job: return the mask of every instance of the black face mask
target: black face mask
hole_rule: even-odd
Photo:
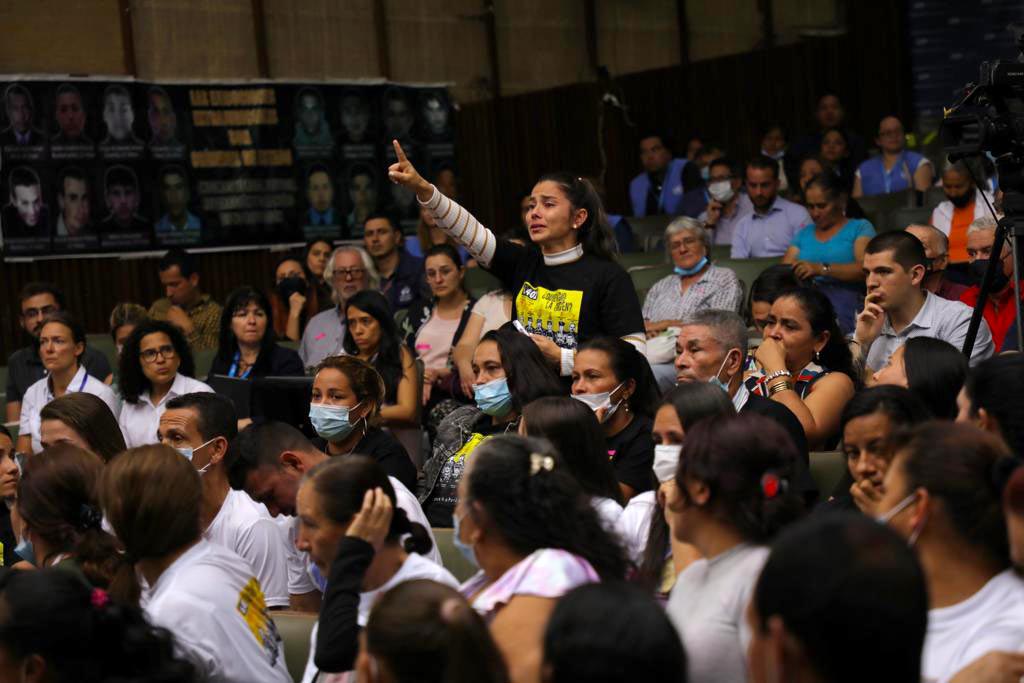
[[[980,286],[981,283],[989,264],[989,259],[979,259],[969,264],[969,273],[973,282]],[[1001,262],[997,267],[993,277],[991,292],[1000,292],[1009,284],[1010,278],[1004,273]]]
[[[292,276],[284,279],[277,283],[276,288],[283,301],[287,305],[292,294],[297,292],[304,295],[307,289],[307,283],[302,277]]]
[[[974,192],[968,192],[959,196],[948,196],[948,198],[956,208],[965,208],[974,198]]]

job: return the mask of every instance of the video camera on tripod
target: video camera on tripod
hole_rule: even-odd
[[[1017,324],[1017,349],[1024,351],[1018,248],[1018,238],[1024,235],[1024,26],[1010,25],[1018,51],[1017,61],[999,60],[981,63],[979,84],[968,83],[961,98],[945,111],[940,130],[945,150],[951,162],[990,154],[995,160],[1003,202],[1004,218],[1000,219],[989,206],[998,223],[991,257],[980,286],[980,291],[962,352],[970,359],[997,267],[1002,269],[1002,247],[1009,237],[1013,255],[1013,279]]]

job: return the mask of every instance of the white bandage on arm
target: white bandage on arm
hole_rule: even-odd
[[[466,248],[479,264],[486,267],[491,263],[497,246],[497,240],[493,232],[484,226],[463,207],[441,193],[436,187],[432,186],[433,192],[431,198],[426,202],[418,202],[431,212],[438,227]]]
[[[646,335],[642,332],[636,332],[622,337],[622,339],[635,347],[640,353],[646,357]]]
[[[571,376],[575,362],[575,349],[561,348],[560,376]],[[641,354],[646,355],[646,336],[642,333],[635,333],[621,338],[635,347]]]

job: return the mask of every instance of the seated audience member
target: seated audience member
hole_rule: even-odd
[[[781,257],[789,246],[798,230],[812,222],[806,209],[779,196],[778,166],[774,159],[758,156],[747,162],[745,169],[745,182],[748,195],[753,206],[753,211],[743,216],[737,223],[733,236],[731,258]]]
[[[366,362],[374,367],[384,382],[384,397],[378,405],[382,419],[389,425],[416,425],[420,414],[418,376],[413,354],[402,342],[398,329],[386,300],[379,292],[365,291],[358,293],[347,302],[346,309],[347,324],[344,335],[344,352]]]
[[[810,154],[816,153],[820,150],[825,133],[831,129],[843,129],[847,140],[850,153],[855,165],[860,163],[866,157],[866,146],[863,137],[849,129],[845,119],[845,110],[838,96],[831,92],[826,92],[819,97],[814,114],[816,124],[818,128],[817,132],[801,136],[795,140],[791,148],[794,159],[801,159]]]
[[[773,302],[764,331],[764,339],[755,352],[756,366],[744,381],[749,391],[785,405],[801,422],[811,449],[826,447],[833,443],[838,433],[839,416],[845,403],[852,397],[861,380],[854,369],[851,353],[838,327],[831,301],[821,292],[813,289],[801,288],[782,293]]]
[[[606,455],[608,451],[603,432],[592,410],[581,402],[565,396],[555,396],[537,399],[524,408],[518,431],[523,436],[545,439],[554,446],[568,470],[576,479],[600,516],[606,528],[617,533],[619,520],[622,513],[621,493],[614,469]]]
[[[841,449],[846,458],[848,476],[844,476],[828,501],[828,509],[835,507],[853,510],[857,509],[871,516],[884,493],[883,480],[892,458],[890,443],[893,434],[927,420],[932,417],[925,403],[912,392],[902,387],[885,385],[867,388],[860,391],[845,405],[840,419]]]
[[[686,683],[686,655],[678,634],[662,608],[641,589],[633,585],[617,581],[580,586],[561,599],[551,615],[544,637],[544,680],[549,683],[573,683],[581,681],[592,683],[631,683],[635,681],[658,681],[666,683]]]
[[[285,539],[279,528],[263,506],[255,502],[243,491],[234,490],[229,485],[225,459],[229,444],[237,434],[237,419],[233,405],[227,398],[211,393],[191,393],[170,399],[159,423],[159,442],[171,447],[191,462],[201,475],[202,495],[200,506],[200,520],[204,538],[235,552],[250,564],[264,591],[266,605],[271,608],[287,608],[289,601]]]
[[[145,308],[139,304],[123,302],[115,305],[110,315],[110,333],[119,357],[126,341],[136,326],[148,318],[148,314]]]
[[[1024,354],[1007,354],[992,358],[980,363],[969,372],[964,386],[957,399],[958,409],[957,422],[971,423],[1002,438],[1017,457],[1024,457],[1024,405],[1016,399],[1016,390],[1024,380]]]
[[[629,194],[633,216],[676,215],[680,212],[680,204],[685,190],[682,177],[683,168],[688,164],[686,159],[673,158],[670,140],[660,132],[651,131],[643,134],[640,139],[640,158],[643,171],[632,179],[629,185]]]
[[[159,277],[166,296],[153,303],[149,310],[149,317],[155,320],[167,320],[183,333],[193,351],[213,350],[217,347],[221,308],[208,294],[204,294],[200,287],[200,276],[196,257],[179,248],[172,248],[158,262]]]
[[[0,500],[4,503],[0,507],[0,542],[5,552],[4,557],[0,558],[0,565],[7,567],[14,565],[18,561],[19,555],[15,552],[19,547],[19,540],[20,532],[15,531],[13,523],[18,514],[12,511],[16,501],[17,484],[20,476],[20,468],[15,458],[15,440],[6,426],[0,423]],[[24,550],[23,543],[20,548]]]
[[[806,189],[811,180],[816,177],[826,174],[827,166],[820,157],[817,154],[803,158],[799,163],[798,167],[798,182],[792,193],[793,201],[801,205],[806,207]]]
[[[377,214],[367,217],[364,238],[364,247],[373,259],[380,277],[380,290],[385,296],[393,312],[406,308],[421,296],[424,288],[424,260],[410,255],[404,250],[402,233],[390,216],[383,214]]]
[[[49,315],[65,310],[64,294],[53,284],[34,282],[24,286],[19,294],[20,325],[30,339],[30,343],[11,354],[7,360],[7,379],[5,392],[6,408],[6,422],[19,422],[21,406],[25,394],[31,386],[48,375],[39,353],[39,336],[44,321]],[[113,378],[108,360],[102,352],[87,346],[81,356],[80,361],[90,375],[109,385]]]
[[[322,293],[317,285],[310,279],[297,256],[287,255],[278,260],[274,273],[274,287],[269,296],[269,312],[273,320],[272,329],[277,340],[300,341],[306,324],[321,311],[330,306],[329,299],[326,307],[321,305],[320,297]]]
[[[247,427],[231,442],[226,459],[229,480],[233,488],[246,491],[257,503],[263,504],[287,532],[289,539],[288,548],[291,553],[289,567],[290,583],[308,585],[301,577],[308,577],[306,566],[308,558],[301,558],[293,543],[297,537],[296,497],[301,477],[318,464],[328,459],[328,455],[318,449],[295,427],[279,422],[268,422]],[[405,511],[410,520],[424,526],[430,532],[431,527],[413,493],[395,477],[389,475],[389,480],[396,494],[397,506]],[[440,565],[441,558],[435,544],[426,556]],[[290,590],[293,600],[297,594],[315,590],[314,585],[304,591]],[[298,575],[292,574],[297,560],[300,567]]]
[[[47,403],[40,412],[40,443],[43,450],[64,443],[79,447],[100,457],[103,462],[108,462],[115,456],[126,449],[125,441],[116,417],[104,401],[91,394],[81,392],[64,395]]]
[[[445,399],[462,399],[460,378],[451,358],[453,349],[466,329],[474,302],[464,284],[465,269],[456,250],[448,244],[442,244],[430,248],[427,252],[424,271],[431,295],[428,299],[420,299],[409,306],[409,313],[403,325],[406,342],[424,365],[422,400],[424,406],[435,405]]]
[[[753,210],[749,196],[741,192],[743,182],[739,165],[729,159],[722,157],[711,162],[707,188],[708,200],[706,208],[700,213],[697,219],[713,236],[713,244],[718,245],[731,245],[739,218]]]
[[[463,393],[467,397],[473,395],[473,388],[475,381],[475,373],[472,368],[472,361],[477,346],[486,334],[501,327],[511,320],[512,304],[512,295],[507,290],[497,289],[483,295],[475,302],[459,340],[452,350],[452,359],[458,371]]]
[[[911,224],[904,229],[919,239],[924,247],[927,264],[926,274],[922,283],[922,289],[952,301],[960,301],[962,294],[968,289],[967,285],[952,281],[946,276],[946,270],[949,263],[949,240],[945,233],[930,225],[916,224]]]
[[[671,533],[672,516],[665,511],[665,499],[673,482],[686,432],[701,420],[715,416],[733,416],[737,413],[727,395],[710,382],[680,384],[666,395],[655,417],[652,435],[655,440],[655,458],[654,471],[659,484],[658,490],[643,493],[631,499],[620,519],[620,526],[631,557],[638,566],[637,579],[662,601],[667,600],[678,574],[699,556],[694,547],[675,540]]]
[[[422,205],[419,209],[419,219],[415,238],[404,241],[404,250],[411,257],[425,259],[427,253],[432,247],[440,245],[447,244],[455,248],[462,262],[467,268],[475,265],[466,248],[458,244],[454,239],[450,237],[437,225],[432,213]]]
[[[709,310],[700,312],[691,317],[681,329],[676,346],[677,384],[709,382],[726,392],[738,413],[745,414],[757,413],[775,420],[789,435],[800,454],[807,454],[807,439],[802,424],[790,409],[783,404],[750,392],[743,382],[743,369],[747,361],[747,327],[740,316],[730,311]]]
[[[653,461],[652,421],[660,394],[646,358],[625,340],[607,337],[598,337],[582,344],[578,349],[572,376],[572,396],[592,409],[602,426],[607,442],[607,452],[619,484],[623,500],[627,501],[635,495],[654,488],[654,481],[651,468]]]
[[[911,337],[926,336],[942,340],[962,349],[972,312],[964,303],[949,301],[921,288],[921,283],[925,275],[927,259],[921,242],[913,236],[901,231],[883,233],[871,239],[865,250],[864,267],[866,274],[867,295],[863,311],[858,314],[856,327],[852,339],[869,372],[882,367],[896,349]],[[971,355],[971,364],[993,354],[993,342],[987,324],[983,322],[978,331],[977,339]]]
[[[542,441],[514,436],[500,436],[489,440],[476,450],[459,485],[458,503],[454,515],[454,544],[480,571],[459,588],[486,622],[510,669],[511,681],[539,681],[542,654],[543,635],[550,615],[560,597],[581,584],[624,578],[628,564],[615,536],[603,527],[596,510],[559,457]]]
[[[484,622],[459,593],[443,583],[418,579],[404,582],[381,596],[374,605],[365,628],[356,668],[358,679],[367,683],[452,683],[456,680],[477,683],[508,683],[507,668]]]
[[[242,379],[250,379],[267,376],[301,376],[305,373],[302,362],[296,351],[278,345],[275,340],[274,324],[269,301],[261,291],[246,285],[231,292],[227,297],[220,322],[219,347],[210,368],[209,377],[220,375]]]
[[[397,478],[407,487],[415,487],[416,469],[403,446],[391,434],[380,428],[385,392],[384,383],[379,373],[368,362],[353,356],[336,356],[324,360],[317,368],[311,396],[310,421],[320,438],[314,445],[331,456],[347,456],[356,452],[373,458],[391,475]]]
[[[680,634],[687,656],[687,682],[746,683],[747,677],[745,655],[750,636],[743,618],[757,577],[769,551],[764,546],[781,527],[801,515],[804,506],[796,489],[797,453],[782,429],[766,417],[712,417],[699,422],[686,434],[673,485],[668,487],[666,503],[674,539],[694,546],[701,556],[678,575],[667,604],[667,612]]]
[[[752,283],[749,290],[746,312],[752,325],[758,332],[763,334],[766,323],[772,304],[781,292],[801,287],[806,282],[797,278],[791,266],[780,264],[765,269]]]
[[[788,175],[789,171],[788,167],[792,165],[787,147],[787,138],[785,129],[777,121],[767,125],[763,130],[760,154],[776,161],[779,169],[779,191],[787,195],[796,183]]]
[[[439,426],[431,457],[424,464],[419,497],[432,527],[450,527],[457,500],[458,485],[475,450],[481,443],[493,436],[516,431],[523,408],[537,398],[564,395],[562,384],[535,344],[507,323],[499,329],[486,333],[476,347],[472,361],[474,405],[460,407],[446,416]]]
[[[38,353],[47,374],[29,387],[23,396],[19,425],[18,450],[27,453],[41,451],[40,436],[40,411],[52,400],[71,393],[82,392],[94,395],[101,399],[115,416],[119,410],[117,399],[112,389],[102,381],[88,374],[80,360],[86,348],[86,337],[84,329],[79,322],[62,312],[56,312],[47,317],[40,328],[38,343]]]
[[[332,295],[332,288],[325,276],[325,272],[333,247],[330,241],[322,238],[312,240],[307,243],[303,252],[302,264],[308,280],[317,290],[317,300],[320,311],[328,310],[333,306]]]
[[[946,342],[928,337],[910,338],[890,356],[888,363],[873,375],[873,384],[880,385],[889,384],[908,388],[921,399],[935,418],[952,421],[958,414],[957,397],[966,379],[968,372],[968,364],[962,353]]]
[[[743,295],[742,286],[732,270],[714,265],[710,260],[710,236],[700,222],[687,216],[673,219],[665,231],[664,240],[669,257],[674,264],[674,272],[655,283],[647,293],[643,306],[646,332],[648,337],[659,335],[671,327],[677,327],[694,311],[705,309],[739,310]]]
[[[928,599],[925,576],[913,553],[898,536],[861,515],[845,514],[814,517],[783,531],[774,543],[754,588],[746,623],[749,634],[748,665],[751,683],[804,680],[837,683],[858,683],[869,680],[881,683],[898,683],[921,680],[921,653],[928,623]]]
[[[996,354],[1003,350],[1007,335],[1016,321],[1016,307],[1014,302],[1015,288],[1012,280],[1014,272],[1012,248],[1009,243],[1004,242],[1001,255],[996,258],[997,263],[989,295],[983,309],[983,315],[991,333]],[[973,308],[977,305],[980,293],[981,282],[993,256],[992,251],[995,239],[996,221],[990,218],[985,217],[974,220],[968,229],[967,242],[970,275],[974,284],[961,295],[960,301]]]
[[[314,367],[327,357],[344,353],[343,344],[346,328],[346,302],[358,292],[369,289],[374,290],[379,288],[379,277],[371,257],[359,247],[343,246],[334,250],[324,272],[326,280],[331,289],[331,300],[336,306],[323,311],[309,320],[303,332],[299,353],[305,367]]]
[[[852,196],[856,198],[860,197],[894,193],[913,189],[921,193],[933,186],[935,171],[930,161],[921,154],[906,149],[906,139],[903,126],[896,116],[887,116],[881,120],[875,141],[881,151],[880,155],[862,162],[857,169]]]
[[[45,569],[38,571],[10,571],[0,574],[0,601],[4,608],[0,614],[0,651],[9,670],[29,673],[24,680],[70,683],[85,681],[160,681],[164,683],[192,683],[198,679],[195,667],[175,646],[179,639],[171,632],[151,624],[139,608],[111,600],[107,592],[93,586],[74,573],[59,569]]]
[[[194,362],[190,348],[182,332],[168,322],[147,320],[136,327],[126,343],[120,359],[119,381],[123,400],[119,422],[126,444],[129,448],[158,442],[158,429],[160,417],[166,408],[167,401],[177,396],[198,392],[213,392],[208,385],[192,378],[194,371]]]
[[[832,176],[822,175],[811,180],[806,189],[807,204],[813,223],[803,228],[797,233],[782,260],[783,264],[791,264],[795,275],[802,280],[813,280],[818,289],[827,295],[836,311],[840,329],[847,333],[853,331],[856,314],[862,307],[864,288],[863,258],[866,245],[875,234],[873,226],[865,219],[850,219],[846,217],[846,192]]]
[[[95,587],[108,588],[120,564],[117,541],[102,529],[102,515],[99,504],[98,487],[104,464],[96,455],[69,444],[61,444],[25,459],[17,492],[17,511],[23,525],[22,534],[31,546],[34,557],[34,565],[40,568],[57,567],[77,574]]]
[[[235,683],[291,681],[285,662],[283,645],[264,600],[262,589],[248,562],[230,550],[203,538],[201,528],[202,484],[193,465],[168,446],[152,445],[125,451],[104,468],[100,486],[100,498],[105,517],[125,549],[125,561],[112,586],[113,598],[134,603],[138,600],[140,579],[148,586],[144,609],[150,623],[173,632],[177,648],[200,669],[200,678]]]
[[[954,163],[945,169],[942,175],[942,187],[946,197],[932,212],[930,223],[947,236],[949,247],[949,262],[954,263],[963,263],[969,260],[967,249],[967,234],[970,224],[976,219],[990,216],[989,207],[993,202],[993,197],[989,192],[978,189],[966,164],[963,160]]]
[[[432,541],[425,528],[409,519],[401,508],[395,509],[395,494],[383,469],[371,459],[363,456],[354,456],[341,459],[328,459],[304,475],[297,497],[299,524],[297,548],[307,554],[327,582],[317,628],[311,637],[311,654],[306,670],[306,678],[318,671],[339,673],[353,670],[357,654],[360,630],[365,626],[375,599],[403,582],[416,579],[430,579],[455,588],[457,581],[446,569],[422,556],[431,549]]]
[[[1024,583],[1011,568],[999,490],[993,481],[993,468],[1010,453],[998,438],[972,426],[933,422],[921,425],[894,446],[895,456],[885,476],[883,497],[876,507],[880,520],[888,524],[913,546],[923,567],[929,598],[928,628],[922,655],[921,680],[947,681],[978,658],[992,651],[1017,650],[1024,639]]]
[[[822,135],[820,147],[818,152],[826,167],[826,174],[831,176],[842,191],[848,195],[853,188],[856,165],[851,158],[851,154],[847,134],[842,129],[832,128],[825,131]]]

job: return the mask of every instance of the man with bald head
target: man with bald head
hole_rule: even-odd
[[[989,214],[982,191],[977,188],[971,173],[963,161],[958,161],[950,166],[943,172],[942,179],[943,190],[947,198],[934,209],[930,223],[945,234],[949,241],[949,262],[954,263],[964,263],[969,261],[967,250],[967,230],[971,223],[976,219]],[[990,203],[994,200],[990,193],[983,193]]]
[[[905,149],[905,133],[902,123],[894,116],[887,116],[881,120],[875,142],[882,151],[881,155],[864,161],[857,169],[853,191],[853,197],[870,196],[904,191],[911,187],[922,192],[930,188],[934,180],[934,170],[930,161],[924,155]]]
[[[922,288],[947,300],[958,301],[967,289],[966,285],[952,281],[946,275],[946,268],[949,262],[948,251],[949,242],[945,234],[933,226],[924,224],[910,224],[905,230],[919,239],[924,247],[928,265],[925,277],[922,283]]]

